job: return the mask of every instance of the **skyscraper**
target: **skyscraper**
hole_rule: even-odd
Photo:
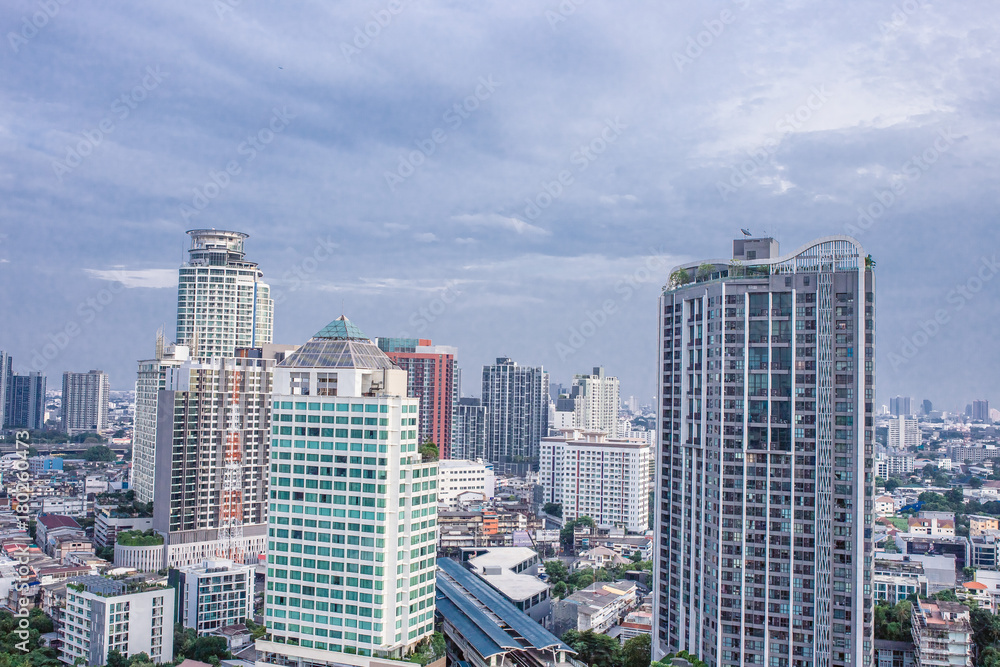
[[[925,416],[930,415],[933,410],[933,406],[932,402],[928,399],[924,399],[922,402],[922,411]]]
[[[176,343],[189,347],[191,356],[195,358],[232,357],[237,348],[259,347],[272,342],[273,324],[273,305],[268,284],[263,282],[263,274],[257,264],[244,259],[244,242],[248,235],[242,232],[203,229],[188,231],[191,241],[188,260],[179,270]]]
[[[735,240],[732,258],[686,264],[673,272],[659,302],[660,392],[658,410],[662,443],[658,455],[653,657],[684,648],[710,665],[749,665],[848,667],[873,665],[872,585],[873,514],[874,274],[858,242],[839,235],[818,240],[782,257],[773,238]]]
[[[904,450],[911,447],[915,448],[919,447],[922,441],[922,436],[917,419],[901,416],[890,419],[888,426],[887,447],[891,450]]]
[[[988,400],[982,399],[972,401],[972,419],[976,421],[990,422],[990,417],[989,404]]]
[[[421,441],[431,440],[438,446],[441,458],[451,458],[454,409],[454,401],[458,394],[457,349],[451,346],[435,345],[428,339],[380,338],[375,342],[398,366],[407,372],[407,396],[419,399],[418,433]]]
[[[616,433],[620,400],[619,379],[605,374],[603,367],[594,367],[592,374],[579,374],[574,376],[569,397],[579,399],[576,403],[576,427],[588,431],[601,431],[613,437]]]
[[[386,664],[377,658],[399,658],[433,632],[436,537],[436,462],[421,461],[417,427],[418,399],[407,397],[407,375],[351,322],[341,315],[278,365],[274,374],[273,415],[265,621],[272,640],[258,640],[259,664],[287,667]]]
[[[896,417],[903,416],[907,416],[911,415],[910,402],[910,397],[897,396],[890,399],[890,411],[891,415]]]
[[[0,429],[6,425],[6,413],[7,395],[8,387],[12,373],[12,359],[10,355],[0,349]]]
[[[508,358],[498,358],[495,364],[483,367],[482,401],[486,411],[487,428],[486,459],[495,465],[496,473],[521,476],[533,469],[537,470],[540,439],[548,433],[548,375],[542,367],[522,367]]]
[[[455,435],[451,454],[451,458],[469,460],[486,459],[486,438],[487,430],[486,409],[482,404],[481,398],[463,398],[459,400],[455,413]]]
[[[62,386],[62,431],[70,435],[87,432],[99,432],[108,428],[108,406],[110,390],[109,376],[101,370],[92,370],[87,373],[64,372]]]
[[[46,377],[39,372],[31,372],[26,375],[12,374],[8,376],[7,388],[5,400],[5,426],[11,428],[25,428],[31,430],[41,430],[44,425],[46,382]]]

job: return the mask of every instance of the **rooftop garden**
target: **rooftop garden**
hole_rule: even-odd
[[[129,547],[141,547],[162,545],[164,542],[163,537],[151,529],[145,531],[135,530],[121,532],[117,534],[116,543],[122,546]]]

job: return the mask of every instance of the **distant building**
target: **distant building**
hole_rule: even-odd
[[[7,423],[6,414],[8,386],[12,375],[12,357],[6,352],[0,349],[0,428],[4,427]]]
[[[574,376],[570,390],[570,399],[578,399],[575,406],[576,412],[575,427],[586,431],[600,431],[612,437],[616,435],[620,397],[619,381],[617,377],[607,376],[603,367],[594,367],[592,374],[579,374]]]
[[[637,585],[633,582],[625,581],[597,582],[553,604],[553,612],[552,625],[554,633],[561,635],[570,630],[577,630],[581,632],[588,630],[602,634],[622,620],[625,616],[637,603]]]
[[[524,476],[528,471],[537,470],[540,439],[548,433],[548,385],[549,377],[542,367],[524,367],[505,357],[497,358],[495,365],[483,366],[482,387],[482,402],[486,409],[487,434],[485,460],[494,464],[497,474]]]
[[[29,472],[33,475],[49,474],[54,472],[63,470],[63,457],[50,456],[39,456],[29,457],[28,461],[29,465]]]
[[[457,348],[443,345],[433,345],[430,339],[389,338],[379,338],[374,342],[401,368],[407,371],[407,396],[420,399],[420,411],[417,421],[419,439],[423,442],[429,439],[437,445],[442,459],[453,458],[452,444],[454,405],[459,397],[459,376],[457,364]]]
[[[991,421],[990,414],[989,404],[988,400],[983,399],[981,400],[974,400],[972,403],[972,417],[973,421],[980,421],[988,423]]]
[[[883,515],[888,514],[893,514],[895,510],[895,504],[892,496],[886,495],[875,497],[874,504],[874,513]]]
[[[917,420],[901,416],[889,420],[888,435],[888,447],[892,450],[906,450],[910,447],[919,447],[922,441],[922,437]]]
[[[972,631],[969,608],[960,603],[928,600],[918,600],[912,611],[912,633],[917,665],[960,665],[972,667],[974,663],[975,646],[972,640]]]
[[[544,501],[562,504],[563,519],[570,520],[589,515],[599,526],[615,526],[642,533],[648,529],[649,497],[650,486],[649,465],[652,454],[650,446],[643,440],[610,438],[602,432],[567,429],[557,436],[546,437],[541,440],[539,464],[539,480],[544,490]]]
[[[910,407],[910,397],[897,396],[890,399],[890,414],[895,417],[908,416],[912,414]]]
[[[100,547],[114,546],[116,537],[119,532],[134,530],[145,531],[152,528],[153,517],[136,517],[118,514],[111,506],[98,509],[95,513],[95,526],[94,530],[95,546]]]
[[[928,399],[924,399],[922,402],[922,412],[924,416],[929,416],[933,411],[933,406],[932,402]]]
[[[5,402],[5,421],[4,426],[8,428],[23,428],[31,430],[40,430],[44,427],[45,415],[45,405],[46,377],[39,372],[31,372],[26,375],[10,374],[7,382]]]
[[[993,531],[1000,530],[1000,521],[996,517],[979,515],[968,515],[969,523],[969,536],[976,536],[981,535],[988,531]]]
[[[955,528],[954,515],[952,514],[950,518],[926,517],[910,517],[908,520],[908,532],[915,535],[938,535],[955,536]]]
[[[873,588],[875,600],[894,605],[914,594],[927,596],[928,582],[922,562],[914,561],[892,560],[876,558],[874,567]]]
[[[177,589],[178,604],[175,621],[185,627],[195,629],[199,635],[217,631],[225,627],[241,623],[248,618],[253,618],[254,578],[255,565],[237,564],[230,560],[214,559],[198,564],[172,569],[169,574],[169,584]]]
[[[915,647],[911,642],[882,640],[878,639],[874,640],[875,652],[875,667],[913,667],[915,664]]]
[[[950,460],[954,463],[969,463],[973,464],[995,459],[1000,457],[1000,448],[992,445],[980,445],[970,446],[972,445],[959,444],[947,446],[947,453]]]
[[[438,483],[438,490],[437,497],[439,506],[446,508],[457,508],[461,499],[471,500],[478,497],[480,502],[484,502],[492,498],[495,494],[495,478],[492,466],[481,461],[457,460],[439,460]]]
[[[875,468],[876,476],[886,480],[893,478],[904,478],[913,472],[915,467],[915,456],[905,450],[890,450],[887,452],[880,452],[875,454]]]
[[[60,661],[73,666],[79,658],[85,667],[96,667],[106,664],[109,651],[117,650],[126,658],[145,652],[154,663],[172,662],[173,655],[174,590],[166,587],[127,583],[98,576],[85,576],[67,583],[66,605],[63,620],[59,627],[59,638],[62,642]]]
[[[454,434],[451,454],[452,458],[470,460],[483,459],[486,455],[487,426],[486,409],[479,398],[460,398],[455,408]]]
[[[108,407],[110,391],[109,375],[99,370],[92,370],[86,373],[64,372],[62,383],[62,431],[72,436],[80,433],[105,431],[108,427]]]

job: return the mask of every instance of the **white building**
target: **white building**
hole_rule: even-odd
[[[594,367],[592,374],[579,374],[574,376],[571,389],[571,396],[579,398],[575,427],[590,431],[600,431],[612,436],[616,432],[620,395],[619,381],[617,377],[606,376],[603,367]]]
[[[254,575],[255,566],[240,564],[224,559],[213,559],[194,565],[173,569],[168,576],[171,585],[177,587],[180,606],[178,618],[182,625],[196,630],[199,635],[216,631],[224,627],[241,623],[248,618],[253,618]]]
[[[99,370],[92,370],[87,373],[64,372],[63,377],[61,406],[62,410],[62,430],[71,436],[87,432],[100,432],[108,428],[108,407],[110,391],[109,375]]]
[[[912,634],[917,665],[973,666],[974,662],[975,645],[972,640],[972,631],[969,608],[958,602],[919,600],[912,610]]]
[[[903,416],[890,419],[888,425],[888,440],[887,444],[890,450],[904,450],[910,447],[919,447],[922,441],[922,437],[917,420]]]
[[[544,501],[562,504],[563,519],[569,520],[588,515],[600,526],[622,527],[634,532],[645,532],[648,527],[649,498],[649,466],[652,449],[646,442],[634,439],[609,438],[604,433],[573,430],[562,430],[561,435],[543,438],[541,442],[539,481],[544,490]]]
[[[470,499],[474,497],[480,501],[486,501],[495,496],[495,478],[492,465],[482,461],[458,460],[451,459],[439,461],[438,480],[438,503],[440,508],[453,509],[458,507],[460,496],[464,500]]]
[[[166,587],[131,584],[98,576],[85,576],[67,584],[66,603],[62,622],[59,627],[59,637],[62,642],[60,660],[71,666],[81,657],[86,667],[95,667],[106,664],[109,651],[116,649],[126,658],[144,652],[156,663],[171,662],[173,657],[174,590]]]
[[[258,665],[384,665],[387,657],[400,658],[434,632],[437,519],[437,462],[422,462],[417,429],[418,399],[407,397],[407,376],[347,318],[340,316],[277,366],[274,374],[270,490],[274,500],[269,511],[265,621],[272,640],[257,640]]]

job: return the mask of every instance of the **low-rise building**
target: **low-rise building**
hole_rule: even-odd
[[[970,544],[970,565],[975,568],[991,570],[997,570],[1000,563],[1000,531],[995,530],[983,531],[976,535],[972,534],[970,529],[970,536],[968,540]]]
[[[874,642],[875,654],[875,667],[914,667],[915,663],[915,647],[911,642],[883,640],[877,639]]]
[[[99,547],[108,547],[114,545],[116,536],[120,532],[134,530],[145,531],[152,528],[153,517],[146,517],[132,516],[119,513],[110,507],[102,507],[96,510],[94,533],[95,545]]]
[[[87,576],[68,582],[63,622],[58,630],[61,643],[60,661],[73,666],[79,658],[85,667],[95,667],[106,664],[109,651],[118,650],[125,658],[145,652],[155,664],[173,661],[173,642],[172,621],[174,617],[174,591],[167,587],[140,583],[132,584],[99,576]]]
[[[953,555],[910,555],[899,553],[879,553],[875,565],[875,574],[881,573],[890,575],[899,573],[899,570],[886,569],[887,565],[880,566],[880,562],[894,562],[918,564],[923,568],[923,574],[926,579],[926,595],[931,596],[943,590],[954,590],[956,586],[956,575],[957,569],[956,560]]]
[[[917,666],[928,665],[966,666],[972,667],[974,663],[974,647],[969,608],[957,602],[918,600],[912,611],[912,633],[915,650],[915,662]]]
[[[169,584],[176,588],[178,603],[175,621],[185,627],[195,629],[199,635],[217,631],[225,627],[236,625],[253,616],[254,574],[255,565],[236,564],[227,559],[215,559],[198,564],[171,569],[168,575]]]
[[[626,581],[609,582],[597,582],[553,604],[552,624],[554,633],[560,636],[569,630],[585,631],[590,630],[596,633],[603,633],[622,620],[629,610],[635,607],[637,602],[637,587],[634,582]]]
[[[910,560],[892,560],[876,558],[874,563],[873,592],[876,601],[884,601],[894,605],[906,599],[913,594],[927,596],[928,583],[922,563]]]
[[[949,518],[927,517],[912,517],[908,519],[908,532],[915,535],[935,535],[955,536],[954,514]]]
[[[905,555],[954,555],[956,562],[956,567],[960,570],[970,563],[971,559],[969,542],[966,538],[952,535],[925,535],[906,533],[896,534],[896,544]]]
[[[492,465],[481,461],[443,459],[439,462],[438,495],[439,509],[455,509],[476,499],[482,504],[495,496],[495,478]]]
[[[541,562],[536,552],[530,548],[520,547],[481,549],[470,552],[477,554],[468,559],[468,563],[472,570],[516,607],[538,622],[542,622],[549,614],[551,604],[548,584],[540,580],[537,575],[541,567]]]
[[[892,496],[888,495],[883,495],[875,498],[874,505],[875,513],[880,515],[893,514],[895,511],[895,504]]]
[[[968,515],[969,523],[969,536],[975,536],[982,535],[984,532],[1000,530],[1000,521],[995,517],[980,515]]]

